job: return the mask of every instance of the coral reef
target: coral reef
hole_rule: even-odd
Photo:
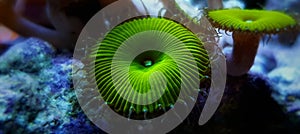
[[[73,83],[78,84],[85,85],[87,81],[80,81],[81,78],[87,77],[88,73],[81,70],[84,64],[72,58],[70,53],[55,50],[50,44],[42,40],[34,38],[29,38],[11,47],[0,56],[0,134],[5,133],[60,133],[64,134],[73,133],[105,133],[92,123],[91,123],[78,104],[71,80],[71,70],[78,72],[73,77],[80,83]],[[170,133],[299,133],[300,125],[300,87],[299,83],[300,77],[299,65],[300,43],[298,35],[293,46],[283,46],[275,40],[271,40],[267,45],[258,48],[258,54],[255,58],[254,64],[248,74],[237,77],[228,76],[226,89],[222,103],[217,111],[209,122],[203,126],[198,126],[198,120],[206,100],[209,93],[208,89],[199,90],[198,101],[192,112],[184,122]],[[148,52],[135,59],[136,64],[140,67],[146,70],[156,66],[157,61],[152,59],[152,55],[160,54],[155,52]],[[278,6],[286,6],[286,3],[276,1]],[[170,60],[167,56],[164,58],[156,58],[162,60]],[[136,66],[132,66],[132,70],[136,69]],[[139,112],[144,112],[141,107]],[[90,99],[88,95],[83,97]],[[259,42],[261,46],[264,42]],[[195,41],[200,45],[199,41]]]

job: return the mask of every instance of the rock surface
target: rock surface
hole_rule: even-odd
[[[0,80],[0,133],[60,133],[64,134],[69,133],[99,133],[103,132],[100,130],[90,122],[81,110],[77,101],[75,93],[72,87],[71,76],[72,63],[73,61],[69,53],[60,54],[56,54],[53,48],[47,43],[38,39],[30,38],[23,42],[15,45],[0,57],[1,61],[0,66],[1,67]]]

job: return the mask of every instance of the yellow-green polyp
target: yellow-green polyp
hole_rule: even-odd
[[[218,10],[208,11],[207,16],[210,19],[214,26],[220,28],[224,30],[233,31],[244,31],[268,34],[278,33],[280,31],[285,29],[286,30],[296,26],[296,21],[290,16],[278,11],[258,10],[250,10],[244,9],[246,10],[236,9],[225,9],[221,10]]]
[[[118,70],[123,70],[127,68],[120,64],[127,63],[130,65],[128,75],[129,81],[134,90],[140,93],[145,93],[151,90],[149,82],[150,75],[155,72],[160,72],[167,78],[167,83],[165,91],[157,101],[147,105],[141,105],[130,102],[119,95],[113,82],[111,68],[114,56],[119,47],[127,40],[136,34],[148,31],[155,31],[164,32],[176,38],[183,43],[185,48],[190,51],[193,60],[194,58],[199,72],[200,78],[203,78],[209,67],[209,58],[207,52],[203,46],[203,42],[197,38],[197,36],[181,24],[165,18],[156,18],[148,17],[146,18],[139,18],[131,19],[115,27],[105,35],[104,39],[98,44],[99,46],[95,53],[95,75],[96,81],[100,94],[113,110],[122,115],[129,118],[136,119],[153,118],[161,115],[169,109],[172,108],[177,99],[180,92],[181,82],[181,73],[178,67],[178,62],[186,66],[189,66],[190,62],[185,60],[185,58],[179,58],[187,53],[175,47],[174,46],[173,42],[168,42],[168,36],[159,37],[162,42],[158,43],[164,50],[163,52],[151,50],[140,54],[133,59],[133,61],[119,61],[120,65],[117,65]],[[144,37],[134,37],[142,43],[131,43],[136,46],[130,46],[130,50],[140,48],[140,45],[145,45],[143,42],[154,40],[151,38]],[[116,75],[120,80],[120,82],[124,81],[124,73],[118,73],[117,71]],[[176,61],[169,54],[170,54],[180,59]],[[127,55],[132,55],[132,52],[122,52]],[[150,99],[148,98],[135,98],[139,101],[143,99]],[[160,81],[160,79],[153,78],[153,81]],[[121,47],[129,47],[125,45]],[[186,70],[190,68],[182,68]],[[124,93],[128,95],[132,93]]]
[[[233,44],[233,48],[231,53],[226,53],[227,73],[232,76],[241,76],[247,73],[250,69],[254,62],[255,57],[259,46],[260,38],[264,35],[276,34],[281,32],[297,30],[296,29],[297,22],[290,16],[278,11],[258,10],[252,10],[244,9],[246,10],[236,9],[224,9],[220,10],[207,10],[206,16],[213,26],[219,29],[232,32]]]

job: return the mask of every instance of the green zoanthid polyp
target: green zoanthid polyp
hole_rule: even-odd
[[[185,72],[194,73],[199,73],[199,80],[205,77],[209,71],[209,57],[205,49],[201,40],[187,28],[179,23],[165,18],[157,17],[151,17],[148,16],[131,19],[126,21],[113,28],[110,32],[108,32],[99,44],[97,49],[94,53],[95,59],[95,74],[96,81],[100,94],[109,106],[117,113],[131,119],[138,119],[153,118],[161,115],[168,110],[173,107],[179,95],[182,81],[181,78],[181,73],[178,64],[184,65]],[[160,72],[166,77],[166,88],[160,98],[151,104],[141,105],[133,103],[125,99],[118,93],[117,89],[126,95],[132,98],[137,97],[129,91],[123,91],[123,86],[115,86],[112,74],[112,66],[114,58],[119,49],[123,50],[124,57],[128,56],[133,56],[132,53],[142,47],[144,45],[149,45],[154,47],[158,47],[164,49],[160,51],[156,50],[150,50],[143,52],[136,56],[132,61],[124,60],[123,57],[117,58],[117,63],[114,67],[118,71],[114,73],[118,79],[118,85],[127,79],[122,72],[128,68],[128,80],[135,91],[139,93],[146,93],[150,90],[155,90],[152,86],[149,81],[160,84],[161,77],[152,77],[151,75],[156,72]],[[196,63],[198,72],[189,72],[190,66],[192,66],[185,56],[190,56],[182,49],[187,49]],[[183,48],[178,47],[177,43],[170,39],[169,37],[158,33],[166,33],[179,40],[185,46]],[[140,33],[148,31],[153,32],[156,37],[148,36],[134,36]],[[150,99],[153,96],[146,96],[146,98],[135,98],[139,101]],[[130,38],[131,42],[127,43]],[[188,76],[190,74],[183,74]]]
[[[246,10],[236,9],[225,9],[221,10],[217,10],[209,11],[207,15],[213,24],[215,26],[222,29],[229,31],[236,31],[247,32],[247,31],[259,34],[273,34],[286,30],[291,29],[296,26],[296,21],[290,16],[285,14],[285,13],[277,11],[259,10],[253,10],[244,9]]]
[[[209,10],[206,12],[206,16],[213,26],[219,29],[232,32],[233,48],[231,53],[226,53],[227,73],[233,76],[241,76],[247,73],[253,65],[261,37],[264,35],[268,35],[291,31],[297,31],[298,27],[296,20],[292,17],[282,12],[278,11],[259,10],[239,9],[221,9],[219,10]]]

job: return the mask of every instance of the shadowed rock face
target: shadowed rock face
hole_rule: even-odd
[[[196,109],[201,110],[201,108],[205,102],[205,95],[201,94],[198,98],[201,103],[196,106],[190,116],[178,127],[170,133],[181,133],[179,132],[191,133],[200,132],[205,134],[207,133],[211,134],[226,133],[236,134],[245,133],[294,133],[299,131],[299,127],[289,119],[287,115],[283,111],[282,107],[272,98],[271,94],[273,90],[266,77],[259,75],[253,74],[249,74],[239,77],[228,77],[227,81],[227,85],[223,97],[222,103],[217,111],[211,120],[206,124],[202,126],[198,126],[197,122],[193,122],[193,118],[197,117],[197,113]]]

